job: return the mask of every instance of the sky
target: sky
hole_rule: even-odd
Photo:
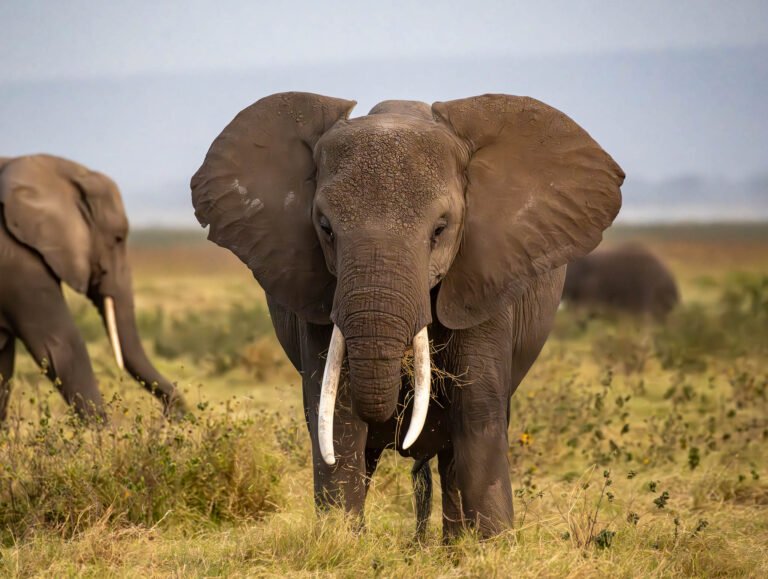
[[[627,173],[629,192],[683,176],[698,175],[728,183],[759,182],[768,168],[768,1],[649,0],[643,1],[497,1],[341,2],[337,1],[127,2],[5,0],[0,5],[0,156],[45,151],[69,157],[114,176],[122,188],[130,216],[144,223],[190,221],[187,184],[216,134],[242,108],[261,97],[282,90],[306,90],[360,101],[354,114],[362,114],[381,99],[416,98],[429,102],[490,92],[531,95],[558,107],[578,121],[618,160]]]
[[[134,1],[130,2],[7,0],[0,5],[0,22],[5,22],[0,40],[4,79],[13,80],[111,76],[151,72],[172,73],[228,69],[233,70],[317,62],[347,62],[381,58],[495,56],[534,56],[541,55],[754,45],[768,41],[768,3],[763,0],[661,0],[501,1],[464,0],[367,2],[313,1]]]

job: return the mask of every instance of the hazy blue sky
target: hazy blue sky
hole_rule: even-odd
[[[238,111],[265,95],[293,89],[358,100],[354,115],[362,115],[380,99],[407,98],[434,102],[492,92],[534,96],[564,111],[587,129],[616,159],[628,174],[622,217],[663,218],[722,216],[768,217],[768,0],[651,0],[483,1],[341,2],[333,0],[267,2],[0,0],[0,156],[45,152],[68,157],[113,176],[120,184],[133,224],[170,223],[194,226],[187,185],[214,137]],[[670,195],[676,200],[677,214],[664,204]]]
[[[345,62],[375,58],[490,55],[522,57],[547,54],[735,46],[768,41],[768,2],[764,0],[626,0],[491,1],[471,0],[343,2],[337,0],[273,1],[138,1],[4,0],[0,7],[3,32],[0,36],[0,53],[4,78],[29,80],[80,76],[116,76],[134,73],[236,69],[316,62]]]

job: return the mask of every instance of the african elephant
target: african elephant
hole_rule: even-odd
[[[83,339],[76,328],[62,294],[61,282],[86,295],[101,313],[119,368],[123,367],[147,389],[161,400],[167,414],[176,415],[184,412],[184,404],[175,387],[154,368],[142,348],[136,326],[126,243],[128,224],[118,188],[110,178],[71,161],[48,155],[34,155],[8,159],[0,163],[0,340],[0,420],[5,419],[14,365],[15,338],[19,338],[81,418],[104,417],[103,403]]]
[[[302,374],[304,410],[312,444],[315,501],[320,509],[336,504],[361,517],[368,486],[385,447],[416,459],[417,471],[427,478],[430,458],[437,456],[443,500],[443,536],[449,538],[468,526],[487,536],[509,527],[514,522],[508,456],[509,399],[543,347],[557,309],[567,262],[595,247],[620,208],[621,168],[576,123],[562,113],[532,98],[488,95],[430,105],[409,101],[384,101],[364,117],[348,118],[355,102],[306,93],[280,93],[262,99],[240,112],[213,142],[201,167],[191,179],[192,201],[201,226],[210,226],[209,239],[235,253],[251,270],[265,291],[276,334],[289,359]],[[429,496],[417,499],[417,529],[423,530],[429,510]],[[453,376],[431,391],[431,367]],[[413,370],[403,372],[404,353],[413,349]]]
[[[658,258],[645,247],[635,243],[626,243],[610,249],[599,250],[568,264],[562,299],[567,304],[589,307],[602,307],[637,314],[648,314],[659,320],[664,319],[679,302],[679,291],[673,275]]]

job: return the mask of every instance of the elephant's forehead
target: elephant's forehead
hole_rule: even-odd
[[[318,144],[316,155],[319,169],[318,189],[342,223],[366,217],[374,218],[395,217],[404,225],[418,220],[424,207],[437,198],[446,194],[457,182],[458,150],[456,142],[442,127],[433,122],[396,115],[375,115],[353,120],[334,128]]]

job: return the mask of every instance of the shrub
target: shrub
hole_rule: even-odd
[[[23,536],[36,529],[54,529],[68,537],[105,519],[112,524],[153,525],[193,520],[197,523],[211,524],[242,519],[257,519],[274,510],[281,499],[279,481],[284,462],[272,434],[274,418],[264,415],[255,420],[237,420],[225,415],[199,422],[191,418],[177,425],[159,424],[145,425],[140,415],[122,427],[86,428],[72,419],[55,425],[44,417],[34,429],[19,424],[1,434],[0,447],[0,531],[5,542]]]
[[[263,339],[269,340],[276,350],[280,349],[274,336],[271,320],[267,307],[259,303],[250,305],[234,304],[226,311],[217,311],[189,312],[182,316],[169,317],[162,309],[140,315],[138,319],[140,332],[147,338],[152,339],[158,356],[173,360],[186,356],[205,362],[211,375],[220,375],[247,362],[254,347],[263,349]]]
[[[732,358],[749,354],[768,354],[768,275],[755,275],[739,274],[731,277],[722,287],[719,299],[715,307],[706,308],[700,304],[691,304],[680,307],[670,318],[667,323],[656,330],[654,341],[656,353],[663,367],[700,371],[706,369],[708,359],[716,356]]]

